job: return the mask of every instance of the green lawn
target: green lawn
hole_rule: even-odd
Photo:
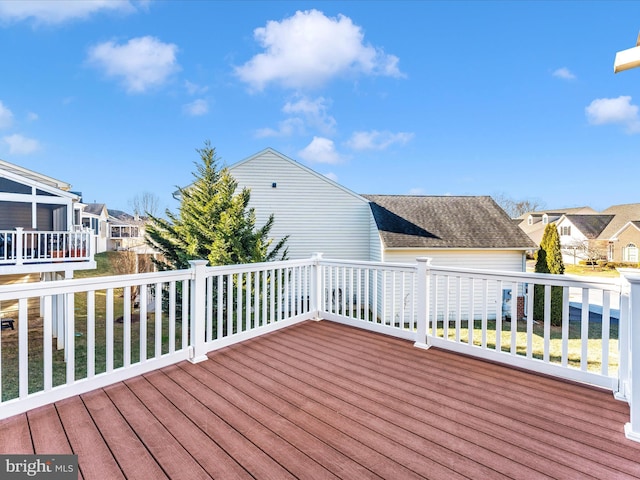
[[[602,363],[602,325],[598,322],[590,322],[588,332],[588,347],[587,370],[593,372],[600,372]],[[581,334],[581,327],[579,322],[570,322],[568,333],[568,353],[567,357],[568,365],[580,369],[581,349],[582,345]],[[562,357],[562,327],[551,326],[549,338],[549,358],[552,363],[561,363]],[[609,374],[616,373],[618,366],[618,327],[617,322],[611,325],[609,331]],[[532,357],[539,359],[543,359],[544,343],[544,325],[541,321],[533,324],[532,347]],[[526,355],[526,344],[527,340],[526,321],[518,321],[516,335],[516,352],[520,355]],[[500,339],[501,351],[510,353],[511,345],[511,322],[502,322]],[[487,321],[487,348],[495,350],[496,344],[496,321]],[[482,339],[481,321],[476,319],[473,330],[473,344],[480,347]],[[468,343],[468,321],[461,322],[460,338],[462,342]],[[451,321],[449,325],[447,338],[451,340],[455,339],[455,322]],[[437,331],[440,338],[444,338],[444,330],[442,322],[438,322],[438,327]]]

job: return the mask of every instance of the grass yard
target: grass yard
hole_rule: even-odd
[[[2,400],[18,397],[18,330],[2,330],[1,347],[2,385]],[[29,393],[42,390],[44,385],[43,368],[43,335],[41,318],[32,315],[29,319],[28,345],[29,357]],[[87,344],[88,340],[86,306],[86,294],[75,294],[75,380],[87,377]],[[106,293],[96,291],[95,350],[95,374],[106,372],[107,341],[106,324]],[[55,338],[52,342],[53,358],[53,386],[66,383],[66,371],[65,350],[57,350]],[[118,368],[124,365],[124,324],[116,321],[113,328],[114,345],[113,350],[113,367]],[[135,315],[131,325],[130,343],[131,363],[140,362],[141,342],[141,324]],[[156,340],[156,324],[155,313],[149,313],[146,325],[146,346],[147,358],[155,356]],[[159,340],[161,352],[166,354],[169,350],[169,324],[167,314],[162,314],[159,320],[161,326]],[[114,293],[114,318],[121,316],[123,311],[123,299],[117,290]],[[175,345],[180,348],[182,340],[182,325],[178,318],[176,322]]]
[[[593,372],[600,372],[602,367],[602,326],[600,322],[589,322],[587,370]],[[569,322],[567,363],[571,366],[580,369],[581,349],[581,329],[580,322]],[[549,358],[551,362],[560,364],[562,360],[562,327],[551,326],[549,340]],[[612,322],[609,331],[609,351],[608,374],[616,373],[618,366],[618,322]],[[544,344],[544,325],[541,321],[533,324],[532,347],[532,357],[543,360]],[[516,352],[520,355],[526,355],[526,344],[527,340],[526,321],[518,321],[516,332]],[[511,322],[502,322],[500,340],[501,352],[511,352]],[[487,322],[486,346],[490,349],[496,349],[496,320]],[[482,344],[481,320],[474,320],[473,325],[473,344],[478,346]],[[468,343],[469,331],[467,321],[461,321],[460,338],[462,342]],[[446,338],[451,340],[455,339],[455,322],[450,320]],[[444,331],[443,322],[439,321],[437,332],[439,337],[444,338]]]

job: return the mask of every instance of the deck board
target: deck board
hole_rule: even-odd
[[[84,395],[83,399],[86,407],[123,472],[128,477],[135,476],[158,479],[168,478],[125,419],[103,390],[98,390]]]
[[[85,479],[122,478],[249,478],[272,479],[301,478],[327,479],[408,478],[523,478],[640,478],[640,444],[626,439],[622,428],[629,418],[628,404],[614,400],[611,392],[546,377],[438,349],[420,350],[405,341],[325,321],[304,323],[210,353],[208,360],[197,364],[185,362],[0,421],[0,453],[77,453],[81,472]]]

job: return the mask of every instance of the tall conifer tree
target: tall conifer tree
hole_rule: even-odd
[[[535,273],[541,273],[564,274],[564,268],[558,231],[555,224],[551,223],[546,226],[536,258]],[[561,325],[562,319],[562,287],[554,286],[551,289],[551,324],[557,326]],[[536,285],[534,299],[534,318],[538,320],[543,320],[544,316],[544,285]]]
[[[150,215],[146,231],[146,240],[148,244],[161,253],[162,258],[155,261],[158,268],[162,270],[189,268],[188,260],[207,259],[210,265],[223,265],[260,262],[282,259],[286,259],[287,251],[285,245],[287,237],[283,238],[273,246],[269,234],[274,222],[274,215],[270,216],[267,222],[260,228],[256,228],[255,211],[247,206],[250,199],[250,191],[247,187],[236,193],[237,183],[227,168],[219,168],[215,150],[207,140],[203,149],[196,150],[200,155],[200,163],[195,162],[197,170],[193,173],[194,181],[189,187],[179,188],[180,198],[180,206],[177,215],[166,209],[166,219]]]

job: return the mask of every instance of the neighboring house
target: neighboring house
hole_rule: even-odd
[[[96,268],[93,255],[95,249],[94,240],[90,232],[83,231],[80,221],[80,196],[70,191],[70,184],[7,162],[0,160],[0,276],[34,274],[49,278],[61,277],[72,277],[75,270]]]
[[[238,183],[238,188],[248,187],[251,191],[250,206],[255,209],[257,226],[262,226],[273,213],[275,220],[270,236],[276,241],[288,235],[288,259],[308,258],[315,252],[322,252],[325,258],[361,260],[371,260],[371,215],[368,200],[320,174],[272,149],[268,148],[229,167],[229,171]]]
[[[623,263],[640,263],[639,249],[640,247],[640,221],[629,221],[613,235],[609,244],[608,256],[608,260]]]
[[[84,227],[90,229],[96,237],[96,253],[101,253],[107,250],[107,245],[108,229],[107,225],[109,218],[109,214],[106,205],[101,203],[92,203],[84,205],[84,207],[81,211],[81,222]]]
[[[96,236],[97,242],[96,253],[124,250],[131,251],[142,254],[154,253],[152,249],[145,244],[145,219],[137,218],[125,212],[118,210],[109,211],[105,204],[99,203],[90,204],[82,205],[81,216],[82,225],[92,230]]]
[[[0,284],[24,283],[72,278],[76,270],[94,269],[95,238],[91,231],[82,228],[80,217],[82,207],[79,195],[70,191],[70,184],[7,162],[0,160]],[[66,295],[54,295],[51,306],[54,312],[54,334],[64,331],[60,322],[68,305]],[[0,319],[15,319],[18,307],[17,302],[4,302],[0,306]],[[27,311],[40,313],[43,306],[36,297],[27,301]]]
[[[557,222],[563,215],[572,214],[597,214],[598,212],[588,206],[583,207],[578,207],[553,210],[536,211],[526,213],[519,217],[520,222],[519,226],[535,243],[538,247],[542,238],[547,224]]]
[[[577,264],[582,260],[598,260],[606,257],[609,241],[603,237],[603,233],[607,227],[614,219],[614,215],[608,214],[568,214],[562,216],[556,223],[560,241],[564,264]]]
[[[115,251],[125,250],[135,252],[141,254],[148,254],[153,253],[153,249],[145,243],[145,227],[146,219],[134,216],[122,211],[113,210],[109,216],[109,223],[108,227],[109,233],[108,250]]]
[[[377,228],[377,247],[373,249],[376,259],[387,262],[414,262],[416,257],[424,256],[431,257],[434,265],[438,265],[520,271],[526,271],[526,252],[535,248],[535,244],[508,216],[490,196],[419,196],[397,195],[364,195],[371,203],[371,208]]]
[[[535,245],[490,197],[453,197],[358,195],[328,178],[269,148],[229,167],[230,172],[238,183],[238,188],[248,187],[251,191],[250,207],[254,208],[258,227],[265,223],[271,213],[276,218],[270,235],[276,240],[288,235],[289,259],[310,257],[314,252],[322,252],[325,258],[414,263],[419,256],[433,256],[434,264],[525,271],[525,251],[535,249]]]
[[[635,257],[633,252],[640,246],[640,235],[637,235],[635,225],[632,229],[627,226],[630,222],[640,222],[640,203],[632,203],[628,204],[614,205],[607,208],[601,213],[614,215],[613,219],[603,232],[601,238],[608,241],[607,259],[610,261],[628,263],[636,263]]]
[[[636,223],[640,221],[640,203],[613,205],[600,213],[588,207],[559,210],[552,212],[531,212],[520,217],[520,228],[525,231],[538,245],[547,223],[556,223],[558,230],[563,255],[563,259],[566,264],[574,264],[586,260],[606,260],[623,263],[637,263],[637,250],[640,246],[640,235]]]

